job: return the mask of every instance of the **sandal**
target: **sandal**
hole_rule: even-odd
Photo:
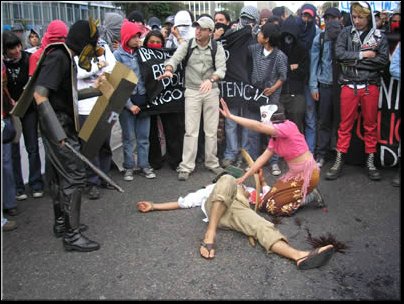
[[[297,260],[297,268],[300,270],[304,270],[316,268],[320,267],[326,264],[331,258],[335,250],[333,245],[330,247],[325,249],[320,252],[320,249],[324,247],[313,250],[306,256]],[[298,262],[301,261],[300,263]]]
[[[210,255],[211,253],[212,252],[210,251],[215,249],[215,244],[213,243],[205,243],[203,240],[200,245],[202,247],[206,248],[209,254],[209,255],[210,256],[206,257],[201,254],[202,257],[206,259],[213,259],[214,257],[215,256],[211,257]]]

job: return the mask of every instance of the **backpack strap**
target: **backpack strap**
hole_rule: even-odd
[[[191,48],[192,43],[194,38],[191,38],[189,41],[187,49],[187,53],[185,57],[182,62],[182,66],[185,68],[186,65],[194,49],[195,48]],[[212,57],[213,67],[216,71],[215,58],[217,51],[217,41],[213,39],[211,39],[212,43],[211,55]]]

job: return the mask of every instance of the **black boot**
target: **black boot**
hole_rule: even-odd
[[[379,170],[375,167],[374,163],[374,159],[375,157],[374,153],[369,153],[368,156],[366,164],[368,172],[368,175],[371,180],[375,180],[376,181],[381,179],[381,176]]]
[[[307,195],[306,195],[305,199],[301,204],[301,206],[311,206],[319,208],[322,208],[326,206],[324,200],[323,196],[317,188],[314,188],[312,192]]]
[[[66,230],[64,216],[63,217],[63,212],[60,201],[60,194],[56,194],[54,195],[53,196],[53,200],[54,216],[55,220],[53,228],[53,232],[56,238],[57,237],[58,238],[63,236]],[[86,231],[88,228],[88,226],[84,224],[80,224],[80,232]]]
[[[326,179],[328,180],[332,180],[336,179],[340,176],[342,169],[344,161],[343,158],[344,155],[341,152],[337,150],[337,153],[335,161],[332,167],[326,173]]]
[[[63,239],[63,243],[65,250],[69,251],[73,251],[88,252],[97,250],[101,247],[98,243],[88,239],[81,233],[79,228],[81,201],[81,190],[77,189],[71,196],[69,202],[64,202],[64,214],[66,231],[65,231]]]

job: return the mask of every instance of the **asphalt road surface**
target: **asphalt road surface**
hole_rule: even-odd
[[[204,216],[200,208],[143,214],[136,211],[135,202],[146,199],[158,202],[173,200],[210,182],[214,175],[199,165],[196,172],[186,182],[178,181],[176,172],[165,167],[157,171],[157,178],[151,181],[137,175],[132,182],[123,181],[122,174],[115,169],[112,173],[112,178],[125,189],[124,193],[102,189],[100,200],[88,200],[84,194],[81,215],[82,222],[90,227],[84,234],[101,244],[101,249],[91,253],[65,252],[61,240],[52,235],[53,216],[52,204],[48,193],[41,199],[30,198],[17,204],[22,212],[14,218],[19,226],[16,230],[2,234],[2,300],[11,300],[186,300],[401,300],[401,289],[400,188],[391,187],[390,182],[396,169],[386,168],[382,170],[383,181],[375,182],[369,180],[363,167],[345,165],[343,175],[336,181],[326,181],[322,175],[319,188],[327,204],[327,209],[304,208],[291,217],[284,218],[276,225],[292,245],[300,249],[312,249],[307,240],[308,231],[314,239],[332,234],[338,242],[348,247],[343,253],[337,252],[326,266],[315,270],[298,271],[294,262],[273,254],[267,254],[261,246],[252,247],[245,236],[234,231],[218,230],[216,258],[208,261],[200,257],[199,246],[207,224],[202,221]],[[270,184],[275,180],[266,168],[265,175]],[[261,213],[267,220],[272,217]],[[323,171],[331,166],[328,162]]]

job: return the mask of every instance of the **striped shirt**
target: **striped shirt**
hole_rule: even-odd
[[[275,47],[269,55],[265,56],[263,51],[264,47],[258,43],[253,45],[249,46],[249,51],[252,58],[252,63],[251,84],[262,89],[272,87],[278,79],[285,81],[287,77],[287,57],[282,51]],[[269,103],[275,103],[279,102],[280,97],[282,88],[280,86],[270,97]]]

